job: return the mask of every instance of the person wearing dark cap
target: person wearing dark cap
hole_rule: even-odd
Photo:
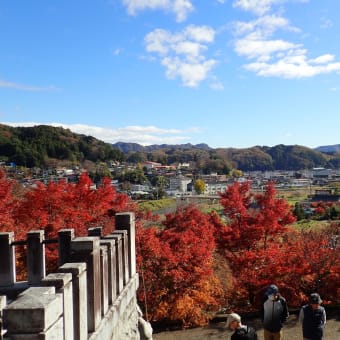
[[[321,306],[322,302],[320,295],[317,293],[312,293],[309,297],[309,303],[303,306],[300,310],[299,317],[299,321],[302,325],[303,339],[306,340],[323,340],[324,326],[326,323],[326,313],[324,307]]]
[[[287,303],[284,297],[280,294],[277,285],[271,284],[267,289],[265,293],[264,300],[261,310],[261,315],[263,323],[264,333],[264,340],[283,340],[283,332],[282,330],[284,322],[287,320],[289,315]]]
[[[254,328],[250,327],[251,326],[243,325],[241,322],[241,316],[236,313],[233,313],[229,314],[226,322],[226,326],[229,330],[234,331],[230,339],[233,340],[256,340],[258,339],[257,334]]]

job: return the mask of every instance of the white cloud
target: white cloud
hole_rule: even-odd
[[[325,17],[321,17],[320,21],[321,20],[320,28],[321,27],[323,29],[327,29],[332,27],[333,26],[333,22],[329,19]]]
[[[243,66],[246,70],[254,72],[259,76],[269,77],[296,78],[312,77],[317,75],[335,72],[340,72],[340,63],[335,61],[335,56],[331,54],[324,54],[314,58],[308,58],[308,51],[300,44],[288,41],[284,39],[274,37],[278,30],[283,30],[296,33],[301,31],[297,28],[292,26],[288,20],[281,16],[268,13],[274,5],[294,0],[236,0],[234,6],[251,11],[258,15],[256,19],[246,22],[236,22],[233,26],[236,39],[234,43],[234,48],[237,54],[245,57],[251,61]],[[303,0],[295,0],[301,2],[307,2]]]
[[[246,37],[235,42],[235,49],[238,54],[245,56],[249,59],[255,59],[255,61],[244,65],[244,69],[255,72],[258,76],[271,76],[287,78],[300,78],[317,76],[317,75],[337,72],[340,73],[340,62],[335,62],[335,56],[330,54],[326,54],[313,58],[307,58],[308,50],[301,48],[301,45],[295,44],[282,40],[257,40]]]
[[[325,54],[325,55],[320,56],[314,59],[311,59],[310,62],[312,64],[323,64],[333,62],[335,58],[334,55],[329,54]]]
[[[249,11],[259,15],[263,15],[264,14],[270,10],[272,5],[283,1],[279,0],[235,0],[233,4],[234,7],[236,7],[240,8],[245,11]]]
[[[224,90],[224,85],[214,77],[213,78],[209,86],[210,86],[211,89],[216,91],[220,91]]]
[[[272,54],[277,52],[290,50],[299,46],[294,44],[286,41],[280,40],[260,40],[245,38],[246,39],[241,39],[236,42],[235,47],[236,52],[240,55],[245,56],[249,58],[258,58],[262,60],[264,59],[268,60]]]
[[[258,15],[263,15],[268,12],[271,11],[273,6],[288,2],[307,2],[310,0],[234,0],[233,5],[233,7],[236,7],[242,9],[242,10],[251,12]]]
[[[210,60],[199,62],[201,63],[187,62],[183,61],[176,57],[172,58],[164,58],[161,63],[167,68],[166,74],[169,79],[174,79],[180,77],[184,86],[191,87],[197,87],[202,80],[206,79],[206,78],[213,67],[216,63],[214,60]]]
[[[179,42],[173,46],[173,48],[174,52],[178,55],[186,55],[189,59],[190,57],[197,58],[200,56],[202,50],[204,50],[208,47],[202,45],[195,42],[185,41],[181,41],[183,42]]]
[[[6,88],[18,90],[34,92],[50,92],[59,91],[60,89],[54,86],[41,87],[11,82],[3,80],[0,79],[0,88]]]
[[[53,123],[21,122],[17,123],[9,122],[2,122],[1,124],[17,127],[18,126],[22,126],[27,127],[39,125],[46,125],[66,128],[76,133],[91,136],[108,143],[127,142],[137,143],[142,145],[161,144],[163,143],[168,144],[177,144],[190,142],[190,134],[199,132],[201,130],[196,127],[189,128],[185,130],[173,129],[164,129],[153,126],[129,126],[121,128],[112,129],[82,124],[73,124]]]
[[[122,53],[122,49],[120,48],[115,48],[117,49],[113,50],[113,52],[112,52],[114,56],[118,56]]]
[[[127,10],[130,15],[135,15],[139,12],[145,10],[162,10],[174,13],[178,22],[185,21],[189,13],[193,11],[194,7],[190,0],[123,0],[123,4],[127,7]]]
[[[266,37],[271,36],[276,30],[281,29],[296,32],[301,31],[297,28],[292,26],[291,25],[288,19],[281,16],[275,15],[265,15],[248,22],[242,22],[238,21],[234,23],[234,34],[237,36],[247,34],[258,35],[256,36]]]
[[[317,75],[330,73],[335,72],[340,72],[340,62],[328,63],[327,62],[319,65],[316,65],[306,58],[306,50],[293,50],[284,57],[271,63],[255,61],[254,63],[250,63],[244,66],[248,70],[250,70],[261,76],[273,76],[287,78],[301,78],[312,77]]]
[[[191,87],[197,87],[202,81],[206,79],[217,62],[213,59],[207,59],[204,54],[208,49],[208,44],[214,42],[215,32],[210,26],[200,26],[190,25],[183,30],[177,33],[172,33],[166,30],[160,29],[156,29],[145,36],[146,51],[158,54],[161,63],[166,69],[166,76],[170,79],[180,78],[184,86]]]
[[[190,25],[185,28],[184,33],[188,38],[198,42],[202,42],[209,43],[214,42],[215,32],[211,27],[207,26],[200,26]]]

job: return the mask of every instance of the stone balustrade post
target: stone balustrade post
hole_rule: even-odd
[[[99,237],[78,237],[71,241],[71,262],[85,262],[87,270],[87,301],[88,333],[95,331],[99,325],[101,320],[101,286],[100,263],[100,252]]]
[[[100,242],[100,264],[101,284],[101,313],[103,317],[107,312],[108,310],[108,253],[107,248],[104,244],[103,246]]]
[[[42,278],[44,278],[46,274],[45,261],[45,246],[43,242],[44,240],[44,231],[40,230],[34,230],[36,231],[31,231],[27,233],[27,258],[28,280],[29,284],[34,285],[39,284]]]
[[[38,340],[42,339],[47,340],[59,339],[64,340],[63,327],[63,320],[62,316],[63,310],[62,294],[55,294],[55,287],[32,287],[19,294],[16,300],[7,305],[3,310],[3,321],[6,332],[4,336],[4,340]]]
[[[115,216],[116,226],[116,230],[127,230],[128,234],[128,247],[129,269],[129,275],[131,279],[136,273],[136,258],[135,235],[136,234],[135,227],[135,214],[132,212],[125,213],[127,212],[123,213],[117,213]]]
[[[59,261],[59,266],[61,266],[69,260],[71,253],[71,242],[74,238],[74,229],[63,229],[58,232],[58,241]]]
[[[0,234],[0,257],[1,261],[0,270],[0,286],[9,286],[13,285],[16,281],[15,253],[15,248],[12,244],[14,240],[14,232],[4,232]]]
[[[115,241],[115,253],[116,281],[116,293],[118,297],[121,292],[122,292],[123,288],[124,279],[123,278],[123,263],[122,242],[122,236],[119,234],[114,234],[114,233],[110,235]]]
[[[102,227],[92,227],[88,229],[88,236],[96,236],[101,237],[102,235]]]
[[[72,277],[72,273],[52,273],[43,278],[41,284],[44,286],[55,286],[56,292],[62,294],[63,300],[63,320],[64,336],[64,340],[74,340],[73,325],[73,300]]]
[[[86,263],[83,262],[79,263],[65,263],[63,266],[59,267],[58,272],[63,273],[72,273],[72,285],[73,295],[72,299],[73,307],[73,320],[74,324],[73,328],[74,340],[87,340],[88,336],[87,309],[87,284],[86,267]]]
[[[115,245],[115,240],[113,239],[104,237],[100,242],[101,245],[105,245],[107,248],[108,271],[108,305],[112,305],[115,300],[117,296],[117,291],[116,284],[117,280],[116,275]]]
[[[113,234],[114,235],[119,235],[121,236],[122,258],[122,271],[123,281],[123,285],[126,286],[130,278],[129,261],[128,256],[129,251],[128,250],[129,245],[128,244],[128,235],[126,230],[115,230]]]
[[[3,340],[3,336],[5,331],[3,328],[2,314],[2,310],[3,310],[7,303],[7,297],[4,295],[0,295],[0,340]]]

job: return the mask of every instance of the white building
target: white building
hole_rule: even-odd
[[[169,191],[172,192],[180,192],[182,193],[187,192],[187,185],[192,181],[190,178],[183,176],[177,176],[169,179]]]

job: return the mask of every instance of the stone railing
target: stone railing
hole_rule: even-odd
[[[25,241],[15,241],[13,232],[0,233],[0,339],[23,340],[53,339],[74,340],[139,339],[136,293],[138,286],[138,275],[136,271],[135,238],[135,222],[133,213],[120,213],[115,215],[116,227],[112,234],[103,236],[100,228],[90,228],[87,237],[74,237],[74,229],[66,229],[59,231],[57,240],[45,240],[43,230],[30,231]],[[59,267],[56,273],[46,275],[45,256],[45,243],[58,242],[59,258]],[[26,245],[28,279],[24,282],[16,282],[16,256],[15,247]]]

